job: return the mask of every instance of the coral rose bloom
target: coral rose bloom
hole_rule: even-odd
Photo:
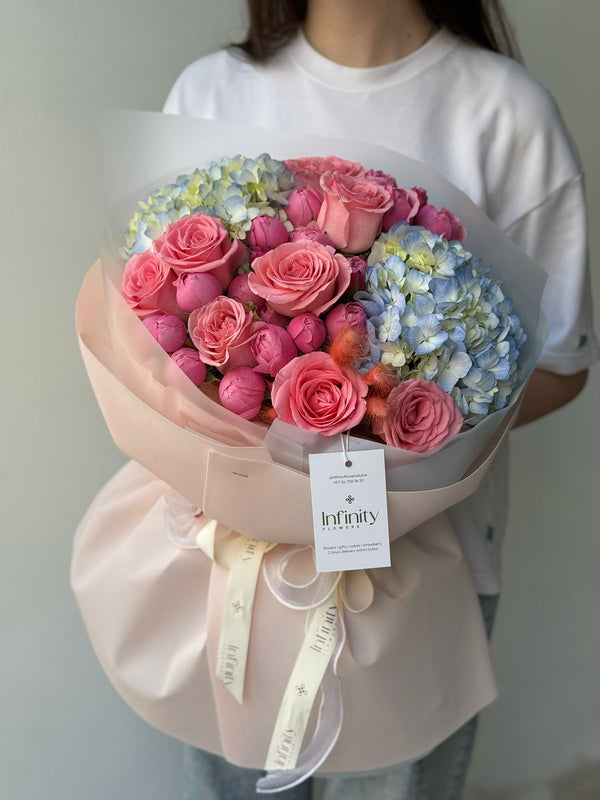
[[[236,299],[220,296],[204,306],[192,312],[188,322],[189,335],[198,351],[201,359],[204,363],[214,365],[223,373],[238,366],[254,366],[256,362],[251,349],[251,344],[260,324],[255,322],[252,312]]]
[[[435,383],[430,381],[408,379],[394,387],[388,398],[388,413],[381,429],[373,431],[379,434],[383,433],[386,444],[415,452],[427,452],[439,446],[459,432],[463,423],[462,414],[451,396],[447,394]]]
[[[317,223],[320,229],[329,236],[337,248],[353,253],[363,252],[370,248],[381,231],[383,216],[394,204],[391,192],[383,186],[368,181],[360,177],[354,177],[333,172],[328,172],[321,176],[320,184],[324,192],[324,200],[318,215]]]
[[[308,312],[318,315],[329,309],[341,296],[350,284],[351,270],[349,262],[343,255],[335,253],[334,249],[309,240],[302,240],[283,244],[254,260],[248,282],[250,290],[266,300],[270,307],[284,316],[291,317]]]
[[[340,368],[328,354],[321,351],[316,351],[291,360],[277,373],[272,390],[272,403],[279,418],[297,427],[327,435],[334,435],[351,429],[361,421],[366,411],[365,398],[369,387],[355,370]]]
[[[215,276],[220,282],[224,290],[228,288],[235,271],[244,260],[247,254],[247,249],[238,238],[231,241],[221,220],[201,213],[196,213],[169,224],[164,234],[153,242],[152,248],[160,257],[178,275],[185,273],[207,272]]]

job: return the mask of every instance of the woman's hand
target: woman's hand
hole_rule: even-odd
[[[585,370],[572,375],[561,375],[538,369],[533,372],[526,387],[523,401],[515,427],[526,424],[546,415],[570,402],[581,392],[585,385],[589,371]]]

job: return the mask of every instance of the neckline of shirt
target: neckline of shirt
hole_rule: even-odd
[[[409,80],[430,67],[455,47],[460,39],[446,28],[442,28],[414,52],[394,62],[372,67],[355,67],[342,65],[327,58],[313,48],[300,28],[296,36],[285,49],[285,55],[297,67],[313,79],[337,89],[351,92],[373,89],[383,89]]]

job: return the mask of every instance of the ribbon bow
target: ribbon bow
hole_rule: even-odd
[[[339,736],[343,719],[342,685],[336,668],[346,640],[344,612],[361,613],[371,605],[374,595],[373,585],[365,570],[325,573],[316,573],[313,547],[301,546],[290,548],[282,555],[285,545],[250,539],[205,516],[174,490],[165,493],[165,526],[168,537],[175,545],[188,549],[200,549],[217,564],[229,570],[216,668],[216,675],[239,702],[243,702],[243,688],[256,585],[261,566],[266,584],[276,599],[291,610],[307,612],[304,639],[289,678],[280,706],[269,748],[265,766],[267,774],[257,782],[257,792],[274,793],[298,785],[315,772],[329,755]],[[300,749],[317,692],[321,688],[321,703],[313,736],[304,750]],[[294,572],[295,580],[287,575]]]

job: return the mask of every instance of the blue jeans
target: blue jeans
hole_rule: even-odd
[[[460,800],[472,752],[478,718],[477,714],[422,759],[405,765],[399,765],[373,773],[356,774],[349,777],[314,777],[295,787],[272,796],[283,800]],[[231,764],[221,757],[186,745],[184,756],[184,783],[183,800],[245,800],[267,796],[256,794],[255,782],[265,773],[261,770],[241,768]],[[499,595],[478,595],[488,639],[490,638]]]

